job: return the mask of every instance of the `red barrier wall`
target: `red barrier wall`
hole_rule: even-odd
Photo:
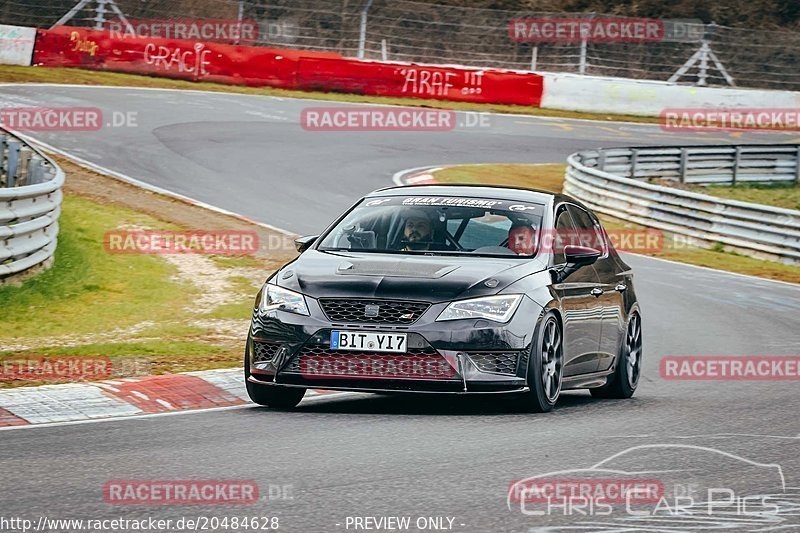
[[[400,63],[387,63],[346,59],[333,59],[300,57],[297,81],[298,88],[305,90],[335,91],[373,95],[420,98],[483,103],[514,104],[532,106],[539,106],[542,93],[543,78],[536,74],[462,67],[447,67]]]
[[[216,43],[133,36],[111,38],[110,32],[68,27],[59,27],[53,30],[38,30],[33,60],[33,64],[45,66],[74,67],[151,75],[196,81],[200,80],[221,83],[294,88],[298,60],[301,54],[324,58],[341,58],[339,54],[326,52],[306,52],[291,50],[231,45]]]
[[[189,80],[308,90],[333,91],[382,96],[408,97],[483,103],[513,104],[540,106],[543,78],[537,74],[463,67],[450,67],[396,63],[387,63],[346,59],[335,53],[230,45],[218,43],[134,36],[111,37],[110,32],[68,27],[59,27],[53,30],[38,30],[33,63],[44,66],[75,67],[150,75]]]

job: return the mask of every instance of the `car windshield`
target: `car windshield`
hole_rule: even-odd
[[[531,257],[536,254],[544,206],[528,202],[468,197],[387,196],[366,198],[324,236],[316,249],[324,251],[350,251],[407,254],[457,255]]]

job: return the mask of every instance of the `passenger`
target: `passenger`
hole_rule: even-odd
[[[508,239],[508,248],[518,255],[534,255],[536,248],[536,231],[528,222],[516,221],[509,230]]]

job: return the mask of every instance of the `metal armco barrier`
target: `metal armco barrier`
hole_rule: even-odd
[[[800,265],[800,211],[719,198],[652,183],[648,180],[662,179],[690,183],[728,183],[764,181],[798,182],[800,145],[742,145],[724,147],[630,148],[604,149],[575,153],[568,157],[564,192],[580,200],[596,211],[610,216],[684,236],[687,243],[705,246],[721,243],[725,248],[755,257]]]
[[[62,196],[61,188],[64,182],[64,173],[54,162],[20,139],[0,130],[0,282],[8,280],[10,276],[25,272],[34,267],[50,262],[56,248],[58,228],[58,219],[61,210]]]

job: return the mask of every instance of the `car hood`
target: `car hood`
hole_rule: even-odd
[[[530,260],[478,257],[432,256],[410,256],[391,254],[332,252],[309,250],[275,274],[273,282],[286,288],[297,291],[312,297],[397,298],[435,302],[495,294],[522,277],[541,271],[545,268],[538,257]]]

